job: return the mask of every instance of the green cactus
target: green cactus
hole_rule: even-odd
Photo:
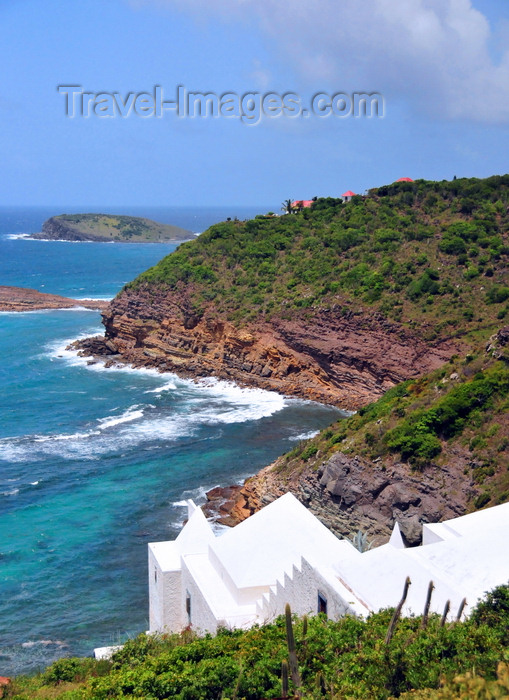
[[[394,612],[391,622],[389,626],[385,640],[385,644],[388,645],[392,638],[396,625],[401,614],[402,609],[407,597],[409,588],[411,581],[409,577],[407,576],[404,587],[402,598]]]
[[[296,652],[295,640],[293,630],[291,611],[290,605],[287,603],[285,607],[285,611],[286,631],[290,671],[296,697],[301,697],[300,689],[301,685],[301,680],[298,665],[298,660]]]
[[[288,696],[289,683],[288,668],[288,662],[285,660],[283,660],[281,666],[282,691],[282,698],[287,698]]]
[[[463,598],[460,604],[456,618],[456,622],[459,622],[463,613],[463,611],[467,602],[466,598]]]
[[[450,608],[450,601],[448,600],[447,599],[444,609],[440,623],[440,627],[444,627]]]
[[[429,583],[426,601],[424,610],[421,622],[421,628],[426,628],[428,623],[428,618],[431,601],[432,593],[435,587],[433,581],[430,581]]]

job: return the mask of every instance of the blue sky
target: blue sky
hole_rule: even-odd
[[[450,180],[454,175],[482,177],[509,172],[509,2],[501,0],[221,0],[2,0],[0,7],[0,94],[1,172],[0,205],[56,204],[79,205],[257,205],[278,208],[284,199],[339,195],[347,189],[357,192],[404,177]],[[237,118],[178,118],[172,113],[156,117],[65,117],[65,97],[57,92],[57,86],[75,84],[92,93],[151,92],[157,84],[171,100],[178,84],[193,92],[296,93],[305,103],[316,93],[380,92],[385,98],[384,118],[262,117],[256,125],[247,125]]]

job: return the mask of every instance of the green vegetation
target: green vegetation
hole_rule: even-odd
[[[188,240],[193,237],[192,232],[175,226],[157,223],[148,219],[130,216],[97,214],[87,213],[89,214],[65,214],[51,218],[43,224],[43,233],[32,236],[42,238],[48,237],[69,240],[108,241],[125,242],[158,242],[178,240]]]
[[[497,348],[494,357],[482,351],[464,358],[453,358],[450,363],[428,375],[401,383],[386,392],[379,400],[368,405],[346,420],[340,420],[309,441],[304,442],[279,460],[277,468],[283,474],[297,474],[304,469],[316,468],[338,450],[346,454],[357,455],[389,465],[393,459],[409,463],[411,469],[420,470],[432,462],[445,466],[453,459],[464,459],[467,478],[483,488],[482,492],[472,497],[471,508],[476,509],[509,501],[509,359]]]
[[[465,333],[496,325],[504,304],[509,298],[506,275],[509,258],[509,174],[485,179],[461,179],[450,182],[403,182],[371,190],[366,197],[356,196],[348,204],[333,198],[318,199],[310,209],[277,217],[260,217],[250,221],[230,221],[212,226],[197,239],[184,244],[130,284],[132,288],[148,285],[170,290],[185,290],[197,312],[211,306],[220,314],[238,322],[274,317],[290,318],[338,307],[346,311],[374,311],[414,329],[420,329],[428,340]]]
[[[507,689],[507,670],[498,663],[509,660],[507,633],[509,623],[509,586],[501,586],[487,596],[468,621],[442,624],[439,616],[431,615],[427,618],[395,618],[392,610],[381,611],[365,620],[349,617],[336,621],[328,620],[322,615],[291,621],[283,615],[272,624],[246,631],[222,629],[217,635],[198,638],[190,631],[157,638],[143,635],[127,643],[111,662],[96,662],[89,659],[61,659],[39,676],[17,678],[9,692],[9,697],[24,700],[31,698],[65,698],[69,700],[124,698],[199,700],[230,699],[256,700],[281,697],[283,679],[288,685],[290,695],[297,691],[305,698],[342,698],[383,699],[397,697],[415,688],[420,692],[409,697],[425,698],[474,697],[485,698],[508,697],[502,693],[489,695]],[[485,694],[463,696],[450,694],[455,687],[480,687]]]

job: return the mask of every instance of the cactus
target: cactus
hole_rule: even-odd
[[[296,651],[293,629],[290,604],[286,603],[285,610],[286,631],[288,650],[290,672],[296,696],[300,697],[300,692],[301,682]]]
[[[450,601],[448,600],[447,599],[444,609],[440,623],[440,627],[442,627],[445,625],[446,619],[450,609]]]
[[[281,667],[282,689],[282,698],[288,698],[288,690],[289,686],[288,681],[288,662],[283,659]]]
[[[456,618],[456,622],[459,622],[463,613],[463,611],[467,602],[466,598],[463,598],[460,604]]]
[[[433,581],[430,581],[429,583],[426,601],[422,619],[421,624],[421,628],[426,628],[428,623],[428,618],[431,601],[432,593],[435,587]]]
[[[371,549],[373,545],[373,542],[369,542],[368,539],[367,533],[364,533],[359,529],[356,534],[349,540],[352,545],[361,553],[365,552]]]
[[[411,584],[411,579],[407,576],[404,587],[402,598],[394,612],[391,622],[389,626],[385,640],[385,644],[388,645],[392,638],[398,620],[401,614],[402,609],[407,597],[409,587]]]

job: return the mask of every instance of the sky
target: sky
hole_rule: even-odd
[[[360,193],[403,176],[437,180],[508,173],[509,167],[509,2],[501,0],[170,0],[0,0],[0,206],[29,205],[178,206],[247,205],[278,210],[283,200],[341,195],[347,189]],[[214,94],[219,114],[192,117],[180,107],[156,107],[158,95],[168,103],[176,100],[178,85],[183,96],[192,92]],[[349,113],[354,94],[379,94],[379,114]],[[316,113],[312,109],[312,97],[323,94]],[[299,114],[288,103],[290,93],[299,104]]]

